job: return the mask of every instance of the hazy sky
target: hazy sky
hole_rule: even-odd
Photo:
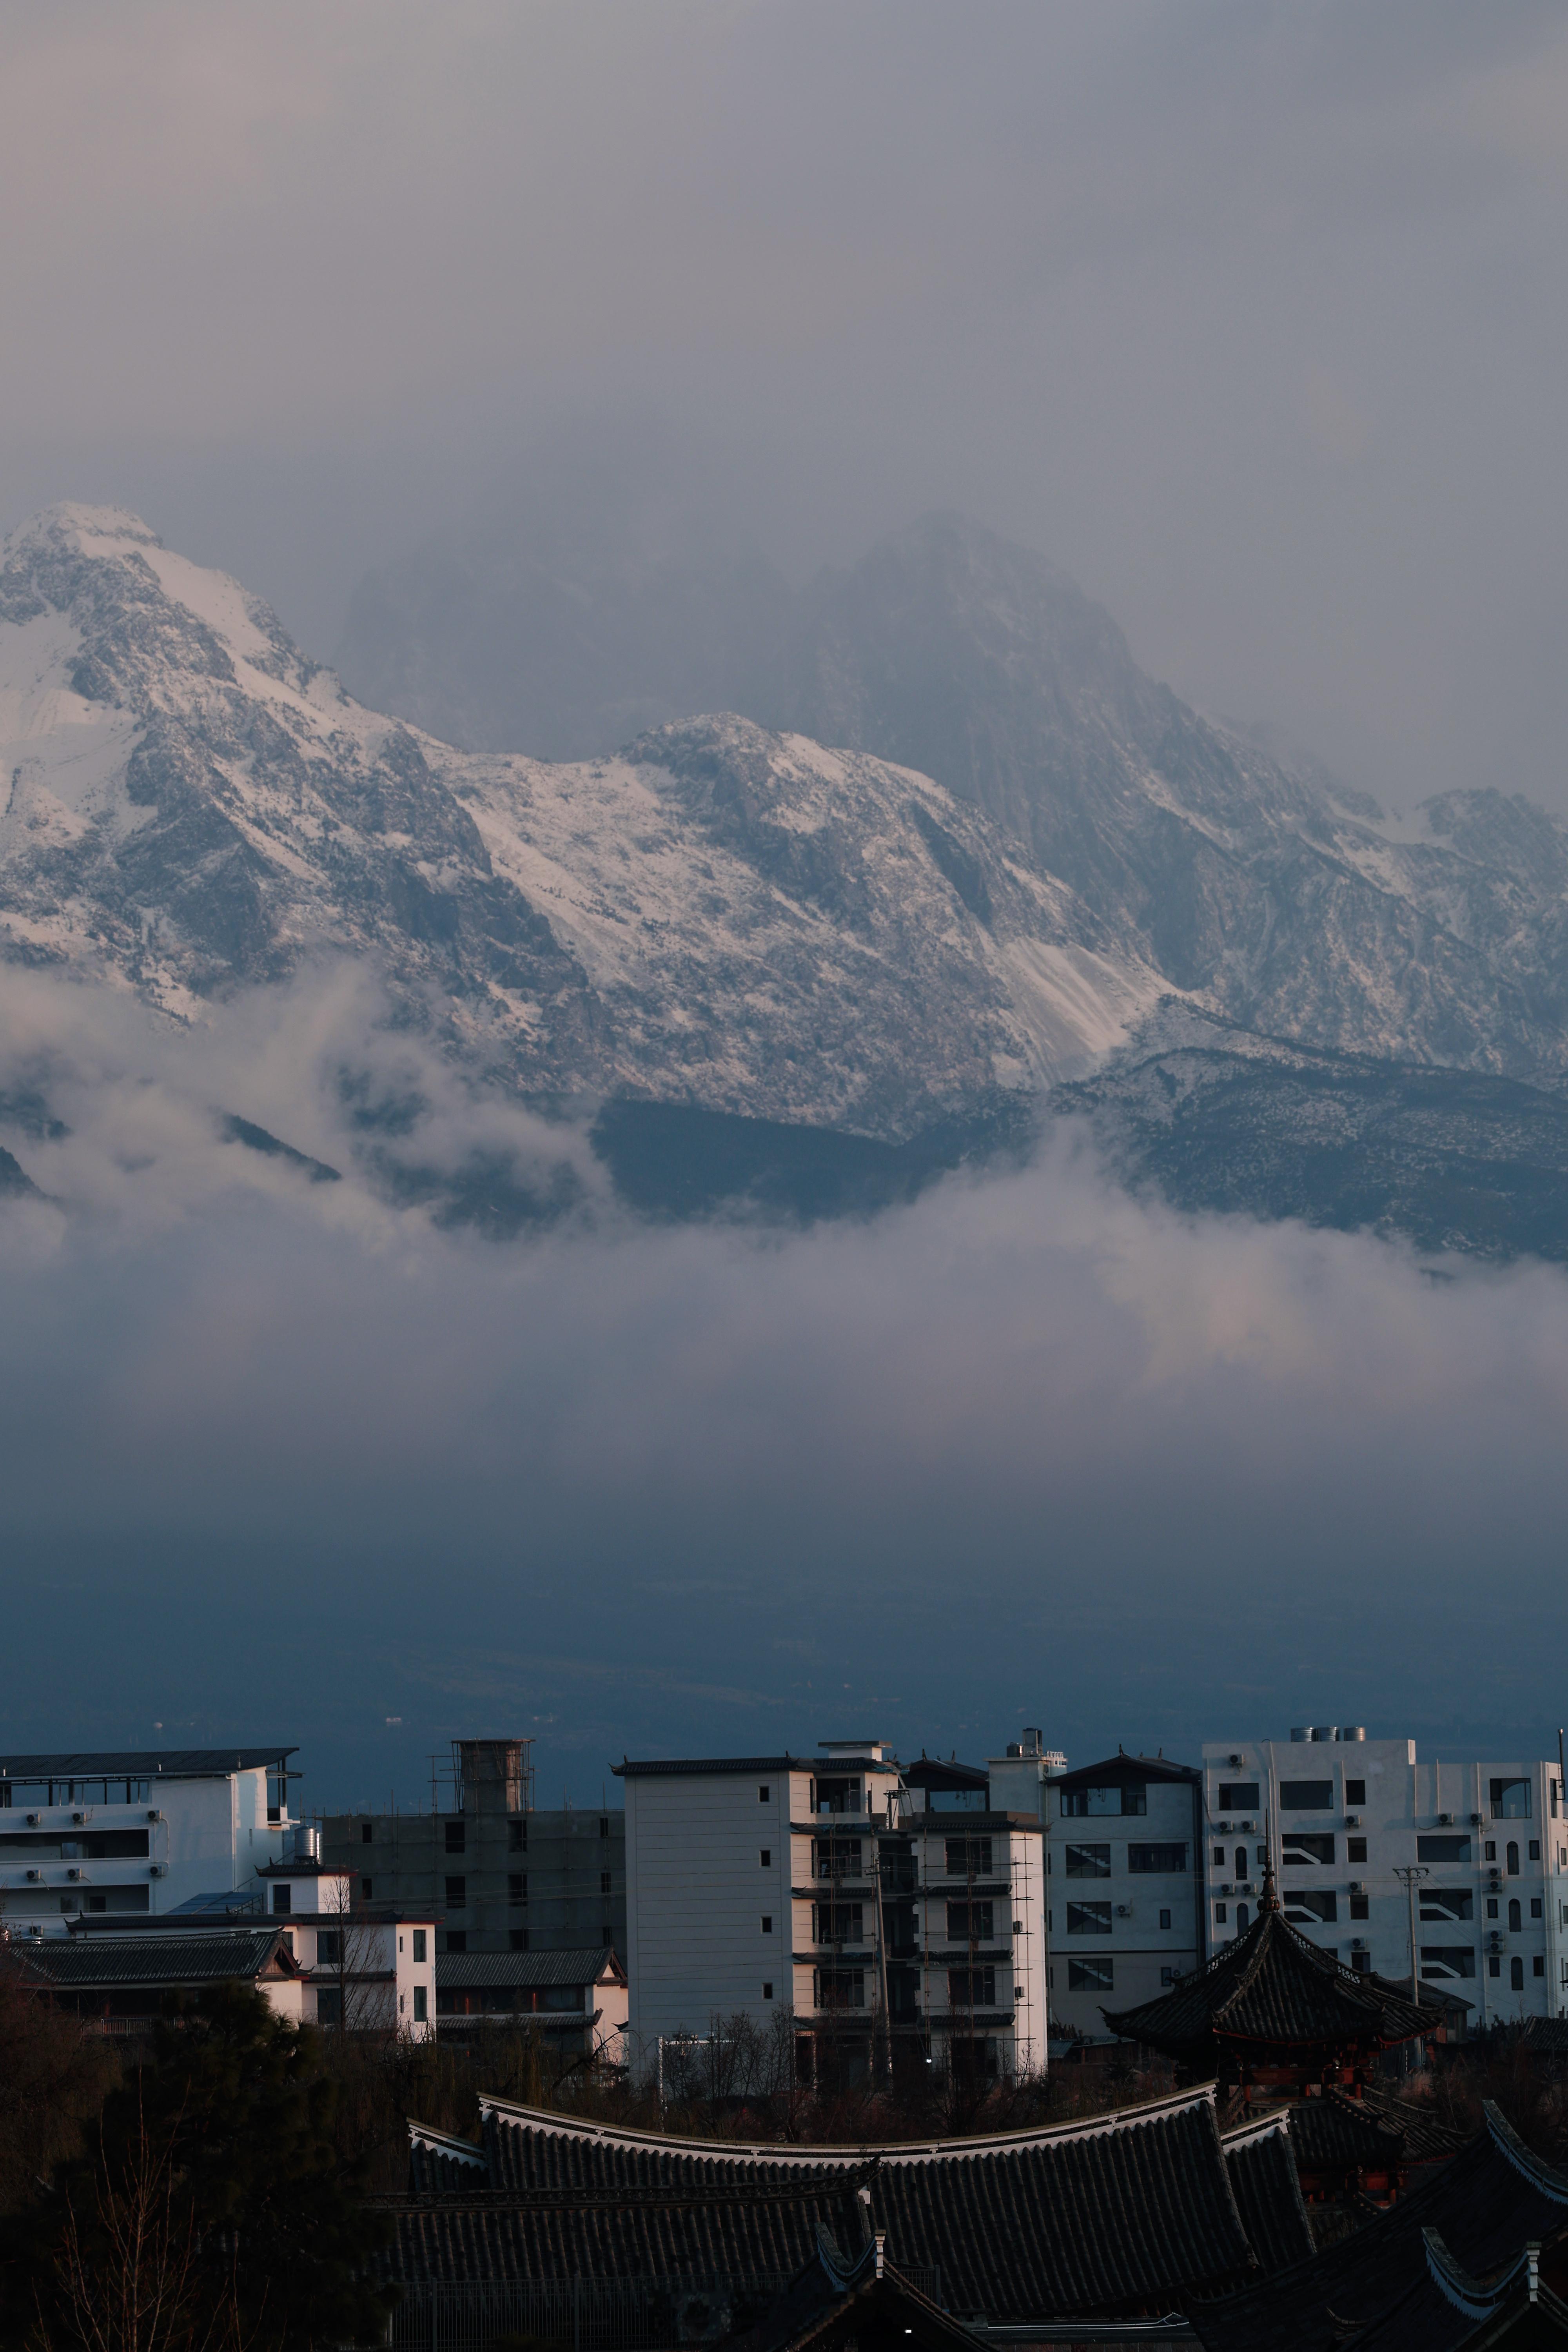
[[[360,573],[538,477],[565,436],[616,481],[672,460],[797,572],[942,503],[1043,548],[1117,613],[1143,664],[1214,709],[1278,722],[1395,802],[1452,783],[1500,784],[1566,806],[1568,16],[1559,0],[707,0],[271,1],[0,0],[0,522],[55,498],[117,499],[272,598],[309,650],[330,654]],[[1568,1282],[1541,1267],[1440,1281],[1373,1243],[1165,1216],[1110,1197],[1060,1141],[1037,1168],[979,1188],[960,1181],[877,1224],[794,1237],[598,1226],[501,1250],[389,1214],[355,1183],[314,1189],[215,1139],[213,1108],[237,1109],[347,1165],[322,1069],[371,1017],[346,983],[236,1009],[180,1055],[128,1008],[4,974],[0,1081],[46,1066],[73,1132],[31,1158],[40,1182],[79,1204],[0,1215],[0,1523],[8,1609],[0,1710],[11,1743],[297,1737],[315,1802],[414,1791],[426,1750],[456,1731],[537,1730],[543,1796],[596,1797],[621,1748],[740,1747],[862,1732],[982,1754],[1030,1721],[1074,1753],[1349,1718],[1455,1750],[1542,1747],[1560,1718],[1561,1544],[1568,1497]]]
[[[923,507],[956,503],[1044,548],[1119,614],[1142,662],[1212,708],[1283,724],[1394,800],[1459,782],[1495,783],[1566,803],[1568,499],[1562,428],[1568,226],[1568,20],[1558,0],[990,0],[977,6],[905,0],[710,0],[702,5],[279,0],[265,6],[0,4],[0,476],[5,520],[60,494],[127,499],[178,543],[267,592],[313,651],[331,652],[354,578],[531,464],[565,417],[613,445],[659,419],[712,450],[742,520],[792,566],[845,555]]]

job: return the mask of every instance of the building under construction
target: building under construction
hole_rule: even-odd
[[[429,1806],[381,1813],[363,1811],[327,1816],[322,1829],[322,1858],[331,1867],[355,1872],[361,1902],[416,1907],[440,1921],[438,1948],[446,1954],[613,1949],[624,1958],[626,1939],[625,1815],[619,1808],[535,1810],[531,1740],[518,1738],[454,1740],[448,1764],[433,1771]]]

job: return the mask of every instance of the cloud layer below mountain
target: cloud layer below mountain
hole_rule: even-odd
[[[1363,1239],[1169,1216],[1109,1190],[1066,1129],[1022,1172],[949,1181],[902,1212],[813,1231],[639,1226],[615,1209],[577,1135],[471,1099],[406,1036],[386,1031],[363,979],[322,971],[281,995],[241,1000],[193,1037],[154,1031],[136,1008],[24,974],[0,976],[1,1094],[41,1090],[68,1137],[4,1135],[49,1199],[0,1204],[0,1514],[15,1614],[0,1689],[12,1744],[279,1735],[302,1740],[315,1802],[416,1786],[420,1757],[455,1732],[521,1726],[542,1736],[545,1785],[592,1792],[622,1747],[710,1749],[864,1731],[980,1752],[1035,1720],[1073,1752],[1352,1719],[1438,1744],[1538,1744],[1553,1726],[1559,1533],[1568,1496],[1568,1286],[1553,1272],[1434,1268]],[[385,1204],[359,1173],[342,1073],[370,1068],[426,1106],[414,1122],[422,1155],[458,1164],[475,1139],[579,1173],[578,1209],[535,1238],[500,1245]],[[346,1174],[336,1185],[220,1139],[217,1113],[236,1110]]]

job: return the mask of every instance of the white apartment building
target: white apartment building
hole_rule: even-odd
[[[1568,1829],[1557,1762],[1418,1762],[1414,1740],[1368,1740],[1362,1727],[1298,1727],[1287,1742],[1205,1742],[1203,1752],[1206,1899],[1213,1947],[1244,1931],[1254,1916],[1264,1866],[1271,1859],[1287,1918],[1352,1968],[1409,1982],[1414,1933],[1416,1970],[1423,1984],[1467,2002],[1472,2031],[1535,2015],[1568,2014]]]
[[[1110,2041],[1102,2011],[1153,2000],[1205,1959],[1203,1781],[1198,1769],[1163,1758],[1119,1753],[1100,1762],[1041,1778],[1041,1793],[1047,1811],[1048,1985],[1053,2041]]]
[[[0,1755],[0,1927],[13,1934],[63,1934],[78,1920],[102,1918],[123,1925],[165,1915],[197,1896],[253,1885],[258,1873],[284,1857],[297,1831],[288,1808],[290,1748],[268,1748]]]
[[[821,1742],[823,1755],[630,1762],[615,1769],[626,1786],[629,2039],[632,2064],[653,2067],[659,2039],[708,2032],[711,2020],[743,2011],[764,2025],[788,2006],[798,2079],[812,2080],[829,2062],[853,2074],[910,2056],[1007,2073],[1043,2066],[1046,2054],[1042,1839],[1039,1821],[993,1810],[984,1772],[924,1759],[905,1773],[882,1742]]]

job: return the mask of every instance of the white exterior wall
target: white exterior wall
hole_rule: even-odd
[[[148,1774],[145,1801],[42,1805],[30,1803],[21,1785],[11,1806],[0,1810],[0,1834],[8,1839],[37,1832],[40,1836],[84,1845],[92,1832],[145,1833],[149,1848],[145,1857],[65,1856],[31,1862],[26,1847],[0,1846],[0,1922],[14,1934],[66,1932],[70,1917],[84,1911],[98,1916],[90,1897],[101,1897],[106,1917],[164,1915],[195,1895],[245,1886],[260,1867],[281,1859],[290,1818],[268,1825],[267,1818],[267,1771],[260,1768],[219,1777],[182,1779]],[[40,1869],[40,1880],[28,1881],[28,1867]]]
[[[1052,1783],[1046,1783],[1047,1861],[1047,1909],[1050,2011],[1057,2026],[1068,2034],[1102,2042],[1111,2039],[1101,2011],[1130,2007],[1158,1997],[1205,1958],[1203,1921],[1199,1913],[1202,1854],[1194,1850],[1196,1812],[1192,1782],[1150,1780],[1145,1785],[1147,1812],[1063,1817]],[[1132,1873],[1128,1863],[1131,1844],[1181,1845],[1186,1867],[1173,1873]],[[1091,1877],[1068,1874],[1068,1845],[1109,1848],[1110,1875]],[[1110,1986],[1073,1986],[1074,1962],[1110,1970]],[[1109,1906],[1110,1923],[1106,1932],[1083,1932],[1082,1911],[1090,1905]]]
[[[761,1769],[683,1775],[627,1775],[626,1788],[629,2025],[636,2064],[659,2036],[708,2032],[711,2017],[744,2011],[764,2023],[797,1990],[791,1966],[792,1817],[809,1819],[811,1775]]]
[[[1556,1762],[1419,1763],[1413,1740],[1205,1742],[1204,1755],[1208,1834],[1205,1853],[1211,1936],[1217,1946],[1238,1933],[1238,1904],[1254,1918],[1264,1851],[1272,1855],[1287,1916],[1323,1948],[1395,1981],[1409,1981],[1409,1903],[1397,1868],[1424,1865],[1429,1874],[1417,1885],[1415,1934],[1421,1980],[1467,2000],[1472,2030],[1534,2015],[1568,2014],[1568,1823],[1563,1817]],[[1499,1818],[1491,1809],[1492,1780],[1526,1781],[1529,1818]],[[1308,1810],[1281,1806],[1282,1783],[1329,1782],[1331,1803]],[[1332,1860],[1289,1860],[1292,1831],[1332,1841]],[[1260,1811],[1246,1814],[1219,1801],[1222,1790],[1257,1781]],[[1311,1916],[1303,1896],[1333,1897],[1333,1919]],[[1468,1848],[1462,1859],[1440,1858],[1435,1840],[1461,1840]],[[1365,1801],[1352,1801],[1346,1781],[1365,1783]],[[1235,1869],[1238,1849],[1250,1865],[1245,1881]],[[1509,1844],[1518,1846],[1517,1872],[1508,1870]],[[1364,1841],[1366,1856],[1352,1858],[1352,1840]],[[1519,1926],[1510,1925],[1512,1903],[1520,1906]],[[1523,1985],[1511,1982],[1517,1959]],[[1468,1897],[1468,1918],[1456,1916]]]
[[[310,1874],[295,1878],[281,1873],[265,1882],[268,1920],[285,1927],[299,1965],[319,1975],[319,1981],[303,1987],[304,2021],[318,2020],[318,1990],[340,1989],[337,1963],[319,1958],[321,1934],[349,1936],[349,1990],[355,2005],[353,2021],[361,2031],[396,2032],[416,2042],[434,2038],[437,2028],[435,1974],[436,1936],[433,1923],[379,1920],[355,1916],[353,1906],[356,1873]],[[424,2016],[420,2018],[416,1990],[424,1992]],[[279,1889],[287,1891],[287,1907],[279,1905]]]

